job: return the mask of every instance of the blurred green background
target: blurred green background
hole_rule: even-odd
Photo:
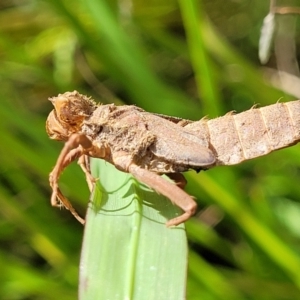
[[[269,8],[269,2],[256,0],[208,0],[204,1],[184,0],[121,0],[117,1],[91,0],[83,1],[43,0],[2,0],[0,4],[0,207],[0,299],[77,299],[79,259],[83,228],[67,211],[51,208],[48,175],[63,144],[49,140],[44,129],[45,120],[52,107],[47,98],[66,91],[78,90],[104,103],[135,104],[149,111],[197,120],[206,115],[212,118],[233,110],[238,112],[248,109],[255,104],[265,105],[300,98],[296,59],[300,56],[300,28],[298,15],[278,16],[278,30],[267,66],[261,66],[258,59],[258,48],[261,26]],[[187,284],[187,299],[228,299],[218,292],[221,285],[230,286],[246,299],[300,299],[300,149],[296,146],[236,166],[216,168],[199,174],[187,173],[187,191],[196,197],[199,204],[199,213],[186,224],[190,251]],[[61,187],[80,212],[84,214],[89,195],[84,176],[75,163],[62,176]],[[282,63],[284,57],[294,58],[291,68]],[[299,5],[298,1],[277,1],[281,5]],[[290,46],[289,50],[282,50],[282,46]]]

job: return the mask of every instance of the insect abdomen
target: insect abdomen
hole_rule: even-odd
[[[275,150],[295,144],[300,140],[300,100],[284,103],[279,103],[261,108],[257,109],[254,108],[238,114],[228,114],[222,117],[207,121],[208,132],[209,132],[210,145],[214,150],[217,157],[216,165],[230,165],[237,164],[245,160],[265,155]]]

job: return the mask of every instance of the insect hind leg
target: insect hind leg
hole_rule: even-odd
[[[127,170],[136,178],[141,182],[146,184],[157,192],[165,196],[171,200],[174,204],[181,208],[185,212],[179,216],[168,221],[166,224],[169,227],[178,225],[188,220],[196,211],[197,205],[193,198],[180,188],[163,178],[157,174],[142,168],[135,164],[130,164]]]
[[[179,173],[166,173],[165,175],[175,182],[175,183],[179,188],[184,189],[187,183],[187,181],[183,174]]]

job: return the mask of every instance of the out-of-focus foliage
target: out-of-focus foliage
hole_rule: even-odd
[[[77,299],[79,257],[82,237],[82,227],[67,211],[50,208],[49,199],[48,174],[53,166],[61,145],[48,139],[44,129],[46,116],[52,108],[47,98],[61,92],[76,89],[105,103],[134,103],[150,111],[199,120],[204,115],[215,117],[232,110],[242,111],[257,103],[263,105],[295,99],[293,90],[271,87],[276,71],[276,51],[272,54],[267,66],[263,68],[258,63],[258,43],[261,25],[269,9],[267,1],[225,1],[168,0],[160,1],[122,0],[118,1],[90,0],[85,1],[41,0],[6,0],[0,2],[0,137],[0,293],[1,299]],[[187,286],[187,299],[229,299],[221,291],[233,291],[247,299],[300,299],[300,266],[299,245],[300,231],[299,148],[295,146],[233,167],[219,167],[202,174],[188,173],[187,191],[197,197],[200,209],[196,217],[186,224],[190,250]],[[85,179],[75,164],[65,172],[61,180],[62,189],[82,214],[85,210],[88,194]],[[296,25],[294,42],[299,56],[299,25]],[[289,5],[297,5],[297,1],[287,1]]]

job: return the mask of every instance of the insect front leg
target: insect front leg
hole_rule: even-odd
[[[51,201],[52,206],[59,206],[63,205],[67,209],[82,223],[84,223],[84,220],[80,218],[75,210],[72,206],[70,202],[64,197],[60,190],[58,186],[58,181],[59,177],[62,172],[70,163],[79,158],[84,156],[84,151],[92,146],[92,144],[88,138],[85,135],[73,134],[65,144],[58,158],[55,166],[49,176],[49,181],[52,188],[52,192]],[[79,161],[81,167],[87,175],[90,172],[86,165],[83,157],[82,160],[84,161]]]
[[[51,204],[54,206],[57,206],[61,207],[63,205],[66,209],[70,211],[75,218],[82,224],[86,223],[85,222],[85,220],[79,216],[75,209],[74,209],[72,205],[69,201],[62,193],[58,187],[56,193],[56,198],[59,199],[59,205],[56,200],[55,198],[55,205]]]
[[[96,181],[96,179],[91,175],[90,166],[89,156],[85,155],[81,155],[78,159],[78,164],[81,168],[84,173],[85,173],[86,179],[90,192],[92,192],[94,185],[94,184]]]
[[[142,168],[133,163],[128,167],[128,171],[137,179],[143,183],[147,184],[151,188],[170,199],[174,204],[181,208],[185,212],[180,216],[170,220],[165,224],[169,227],[170,226],[178,225],[188,220],[196,211],[197,205],[193,198],[184,191],[179,187],[166,180],[157,174]]]

